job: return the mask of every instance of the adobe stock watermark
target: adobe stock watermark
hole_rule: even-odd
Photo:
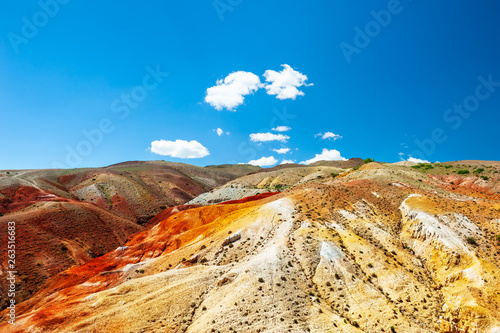
[[[494,81],[491,73],[486,78],[483,76],[476,77],[479,82],[475,89],[474,93],[465,97],[461,104],[453,104],[452,108],[447,109],[443,114],[442,118],[445,123],[450,124],[451,129],[455,131],[459,129],[462,125],[464,120],[469,118],[471,114],[478,110],[481,103],[491,97],[500,85],[500,81]],[[432,130],[429,137],[422,140],[415,139],[414,144],[419,148],[408,154],[412,157],[425,160],[435,152],[437,145],[445,142],[448,138],[445,129],[438,127]]]
[[[98,122],[94,128],[81,130],[83,138],[74,146],[67,145],[65,159],[63,163],[56,161],[52,163],[52,168],[75,168],[81,165],[85,157],[89,156],[95,148],[101,145],[106,135],[111,134],[116,128],[117,120],[105,117]],[[123,93],[120,97],[113,100],[110,106],[111,112],[117,116],[118,120],[124,121],[130,115],[131,111],[135,109],[147,98],[148,94],[159,86],[169,74],[166,72],[162,72],[159,65],[154,69],[149,66],[146,67],[147,74],[143,77],[142,84],[136,86],[128,93]]]
[[[275,108],[272,111],[273,115],[269,121],[269,127],[260,129],[259,132],[268,132],[279,125],[283,125],[285,126],[290,125],[290,120],[294,119],[298,116],[295,114],[288,113],[285,106],[281,112]],[[263,145],[259,145],[259,144],[250,140],[245,140],[240,143],[237,148],[238,153],[243,156],[247,156],[244,161],[256,160],[258,152],[264,149]],[[235,164],[242,161],[231,161],[228,163]]]
[[[30,40],[36,37],[41,29],[47,25],[51,19],[55,17],[60,12],[61,5],[65,5],[71,1],[69,0],[41,0],[37,3],[41,10],[36,11],[30,18],[25,16],[21,17],[22,25],[20,33],[9,32],[7,36],[12,47],[16,53],[20,53],[19,47],[24,44],[28,44]]]
[[[8,314],[7,315],[9,324],[15,325],[16,315],[16,277],[17,273],[16,268],[16,226],[15,222],[11,221],[7,223],[7,270],[6,274],[7,286],[7,292],[8,306],[7,305]]]
[[[387,27],[391,23],[393,16],[400,14],[404,9],[399,0],[389,0],[386,6],[386,8],[379,11],[371,10],[370,14],[373,19],[366,23],[363,28],[356,26],[353,29],[355,33],[352,44],[342,41],[339,46],[348,64],[352,63],[352,56],[355,54],[360,54],[362,50],[370,44],[372,39],[376,37],[381,33],[382,29]],[[413,0],[406,0],[411,2]]]
[[[233,12],[236,7],[240,5],[243,1],[244,0],[213,0],[212,4],[218,16],[221,21],[224,21],[224,14],[227,12]]]

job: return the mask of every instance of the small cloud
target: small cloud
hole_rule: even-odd
[[[189,141],[183,140],[167,141],[162,139],[151,142],[150,151],[156,154],[166,156],[170,156],[176,158],[201,158],[209,155],[208,149],[201,144],[195,140]]]
[[[316,154],[314,158],[301,162],[299,163],[302,164],[306,164],[306,165],[319,161],[326,160],[324,161],[346,160],[346,158],[342,157],[340,152],[339,151],[335,149],[329,150],[325,148],[324,148],[321,153],[322,154]]]
[[[255,142],[259,142],[276,141],[286,142],[290,137],[285,135],[279,134],[268,133],[270,132],[266,133],[254,133],[250,134],[250,137],[251,141]]]
[[[278,149],[271,149],[274,151],[279,154],[285,154],[289,152],[290,150],[290,148],[282,148]]]
[[[275,164],[278,163],[278,160],[272,156],[268,157],[263,157],[259,159],[249,161],[248,164],[262,167],[265,166],[270,166]]]
[[[272,128],[272,131],[283,132],[285,132],[291,130],[291,127],[287,126],[278,126],[274,128]]]
[[[281,66],[285,69],[279,72],[272,70],[266,70],[263,75],[265,78],[266,82],[270,82],[265,85],[268,95],[276,95],[277,98],[282,100],[285,99],[290,99],[294,100],[298,95],[302,96],[305,94],[296,88],[303,86],[310,86],[313,84],[306,84],[307,76],[293,69],[289,65],[285,64]]]
[[[230,133],[229,131],[225,132],[220,128],[216,128],[218,129],[213,129],[213,131],[217,133],[218,136],[220,136],[224,134],[229,135]]]
[[[283,160],[280,164],[280,165],[285,164],[293,164],[296,162],[292,160],[285,160],[287,159]]]
[[[431,162],[427,160],[417,159],[419,158],[414,158],[410,156],[409,157],[407,160],[407,161],[417,163],[431,163]]]
[[[258,76],[250,72],[238,71],[230,74],[224,78],[216,81],[216,85],[207,89],[205,98],[205,102],[209,103],[211,106],[218,110],[226,109],[233,112],[235,108],[244,103],[244,96],[252,94],[263,86]]]
[[[323,133],[319,132],[321,133],[315,134],[315,138],[316,137],[320,136],[322,140],[327,140],[327,139],[335,141],[335,140],[340,139],[343,137],[337,134],[332,133],[334,132],[327,132]]]
[[[398,154],[399,156],[403,156],[406,155],[402,152],[399,152]]]

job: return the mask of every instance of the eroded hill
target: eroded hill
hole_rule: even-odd
[[[92,259],[103,255],[124,244],[130,235],[146,229],[144,223],[167,207],[181,204],[236,177],[231,174],[184,164],[158,161],[152,162],[128,162],[96,169],[50,170],[18,170],[0,171],[0,224],[5,232],[7,221],[15,221],[17,230],[17,267],[19,271],[17,285],[19,290],[18,301],[27,299],[54,275],[73,266],[80,265]],[[3,250],[0,254],[3,276],[7,267],[7,252]],[[2,309],[6,306],[6,293],[1,292],[0,305]],[[7,233],[2,231],[0,235],[2,245],[6,243]],[[1,290],[5,290],[7,281],[1,278],[0,283]]]
[[[72,268],[55,276],[34,297],[18,306],[18,326],[0,325],[0,330],[8,332],[442,332],[500,332],[500,239],[499,164],[484,165],[462,162],[425,166],[411,166],[370,163],[338,175],[330,171],[303,179],[316,173],[268,174],[270,184],[278,177],[291,179],[286,191],[265,197],[259,196],[231,203],[197,207],[184,207],[166,212],[152,228],[133,235],[126,244],[81,266]],[[259,180],[247,176],[232,182],[233,186],[251,187]]]

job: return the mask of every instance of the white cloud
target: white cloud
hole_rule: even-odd
[[[150,149],[153,153],[166,156],[170,156],[176,158],[201,158],[209,155],[208,149],[201,144],[195,140],[189,141],[183,140],[167,141],[162,139],[151,142],[151,146]]]
[[[270,166],[275,164],[279,161],[277,159],[272,156],[268,157],[263,157],[259,159],[249,161],[248,164],[262,167],[265,166]]]
[[[283,165],[281,164],[293,164],[296,162],[292,160],[284,160],[279,164]]]
[[[329,150],[325,148],[324,147],[321,154],[316,154],[314,158],[301,162],[299,163],[302,164],[307,164],[307,165],[315,162],[324,160],[327,161],[342,160],[346,160],[346,158],[342,157],[340,152],[339,151],[335,149]]]
[[[285,99],[290,99],[294,100],[299,95],[301,96],[305,94],[296,88],[303,86],[309,86],[313,84],[307,84],[304,82],[308,80],[307,76],[293,69],[289,65],[285,64],[281,66],[285,68],[279,72],[272,70],[266,70],[263,75],[268,83],[265,87],[269,95],[277,95],[277,98],[282,100]]]
[[[232,111],[239,105],[243,104],[245,95],[253,94],[256,91],[263,86],[258,76],[250,72],[238,71],[230,74],[224,78],[216,81],[216,85],[207,89],[205,98],[205,102],[209,103],[211,106],[218,110],[226,109]]]
[[[286,142],[290,137],[285,135],[279,134],[268,133],[270,132],[266,133],[254,133],[250,134],[250,137],[251,141],[255,142],[259,142],[276,141]]]
[[[274,151],[279,154],[285,154],[289,152],[290,150],[290,148],[282,148],[278,149],[271,149]]]
[[[283,132],[291,130],[291,127],[287,126],[278,126],[274,128],[272,128],[272,132],[273,131]]]
[[[414,158],[410,156],[409,157],[407,160],[407,161],[417,163],[431,163],[431,162],[427,160],[417,159],[419,158]]]
[[[230,135],[230,132],[229,131],[225,132],[220,128],[216,128],[218,129],[213,129],[213,131],[217,133],[218,136],[220,136],[224,134],[229,135]]]
[[[315,134],[315,137],[321,136],[321,139],[325,140],[328,139],[335,141],[335,140],[340,139],[343,137],[337,134],[332,133],[334,132],[327,132],[323,133],[319,132],[321,133]]]

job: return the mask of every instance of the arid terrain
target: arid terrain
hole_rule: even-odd
[[[196,167],[185,164],[155,161],[153,162],[128,162],[96,169],[50,170],[8,170],[0,171],[0,224],[4,226],[9,221],[15,221],[17,229],[17,260],[19,273],[17,284],[19,291],[18,302],[28,298],[42,286],[45,281],[61,271],[103,255],[124,244],[130,235],[146,229],[146,222],[168,207],[182,204],[204,192],[237,177],[227,172]],[[3,276],[6,265],[6,251],[0,251]],[[2,310],[6,305],[5,293],[1,293],[0,303]],[[5,290],[6,280],[0,278],[0,289]],[[7,233],[1,232],[1,243],[5,244]],[[234,166],[234,171],[241,170],[246,166]]]
[[[500,162],[466,161],[431,164],[362,162],[354,158],[344,163],[320,163],[308,166],[298,165],[257,170],[247,167],[228,166],[200,168],[164,162],[134,162],[98,169],[41,171],[4,171],[0,183],[2,217],[0,223],[5,230],[7,221],[16,221],[19,237],[19,290],[27,290],[16,308],[17,318],[15,327],[6,323],[7,310],[1,313],[0,332],[409,332],[500,332]],[[6,260],[2,256],[3,274]]]

